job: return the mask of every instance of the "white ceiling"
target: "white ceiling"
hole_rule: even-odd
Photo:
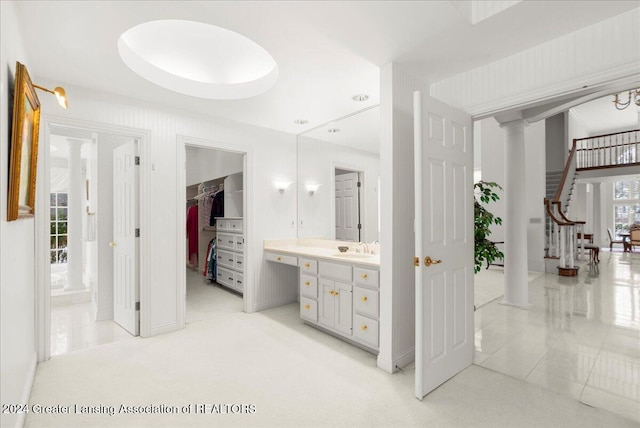
[[[296,134],[369,106],[379,104],[379,66],[392,61],[409,62],[417,74],[426,80],[434,81],[498,59],[637,7],[639,3],[630,1],[529,1],[521,2],[474,25],[470,24],[453,4],[447,1],[343,1],[339,2],[307,1],[203,1],[199,2],[155,1],[25,1],[17,3],[28,58],[24,60],[36,82],[38,78],[84,87]],[[117,40],[123,32],[140,23],[160,19],[179,19],[199,21],[229,29],[250,38],[268,51],[278,63],[280,74],[277,84],[266,93],[249,99],[216,101],[181,95],[159,87],[134,74],[119,58]],[[366,103],[355,102],[350,98],[359,92],[371,96]],[[293,124],[298,118],[309,120],[304,126]],[[207,56],[207,46],[202,46],[202,54]],[[73,110],[73,92],[68,95]]]
[[[615,132],[640,128],[640,108],[632,104],[624,110],[617,110],[613,104],[614,96],[610,95],[583,104],[573,108],[574,113],[578,116],[589,131],[591,136]],[[621,101],[626,101],[626,93],[622,93]]]

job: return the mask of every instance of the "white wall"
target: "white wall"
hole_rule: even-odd
[[[380,173],[380,156],[371,153],[321,141],[309,137],[299,136],[298,144],[298,237],[320,237],[334,239],[335,235],[334,223],[335,210],[332,198],[334,187],[334,166],[349,167],[354,170],[364,171],[364,193],[362,222],[364,234],[363,240],[370,242],[378,240],[378,177]],[[305,188],[305,183],[316,183],[321,185],[312,196]]]
[[[30,392],[36,361],[35,315],[34,304],[35,294],[34,219],[29,219],[7,222],[8,155],[9,151],[8,107],[9,89],[13,88],[16,59],[28,67],[29,61],[23,46],[22,37],[20,33],[14,3],[2,1],[0,5],[0,26],[2,33],[0,39],[0,112],[2,116],[0,123],[0,291],[0,373],[1,385],[0,394],[3,404],[26,404]],[[0,426],[9,427],[21,424],[22,418],[15,414],[7,414],[3,412],[0,417]],[[41,175],[37,178],[43,180]]]
[[[253,193],[252,209],[256,211],[246,213],[251,233],[245,237],[251,245],[246,254],[247,267],[254,272],[245,281],[257,284],[250,311],[277,305],[290,300],[292,284],[280,284],[266,272],[262,253],[263,239],[295,238],[296,210],[295,194],[280,195],[272,186],[272,180],[278,176],[284,176],[294,181],[296,159],[295,136],[283,133],[205,116],[188,115],[181,111],[174,111],[114,95],[102,94],[61,82],[49,82],[45,79],[39,79],[45,85],[64,85],[71,100],[68,110],[62,111],[57,107],[52,96],[44,99],[45,111],[52,111],[59,117],[144,130],[149,130],[150,142],[148,157],[141,160],[141,175],[147,174],[151,177],[146,190],[149,201],[149,230],[140,230],[149,254],[141,254],[141,258],[148,266],[146,281],[152,284],[149,299],[140,303],[149,318],[151,335],[179,328],[180,311],[184,304],[177,289],[179,264],[185,265],[178,251],[178,241],[183,246],[183,240],[178,238],[178,217],[178,210],[184,211],[184,201],[177,198],[184,196],[184,188],[178,189],[178,174],[184,174],[184,165],[177,165],[177,136],[187,136],[204,141],[216,141],[222,144],[242,146],[251,152],[255,159],[250,186]],[[56,119],[46,118],[54,123]]]
[[[575,113],[574,109],[570,109],[566,115],[567,125],[567,135],[566,148],[565,152],[568,152],[572,147],[574,139],[577,139],[589,137],[591,135],[589,130],[587,126],[581,118]]]
[[[527,239],[528,269],[534,271],[544,271],[544,211],[543,202],[545,191],[545,140],[546,128],[544,120],[525,127],[525,146],[526,168],[525,173],[526,185]],[[505,133],[493,117],[481,121],[475,129],[480,131],[479,137],[481,144],[480,166],[482,174],[482,180],[486,182],[495,182],[504,188],[509,185],[505,181]],[[505,214],[504,191],[497,191],[501,199],[490,203],[487,207],[493,214],[502,218],[504,224],[491,226],[492,233],[490,237],[491,241],[504,241],[504,228]],[[474,144],[478,143],[477,138]]]
[[[219,150],[213,150],[200,147],[186,146],[186,182],[187,186],[194,184],[203,182],[241,172],[243,168],[243,155],[236,153]]]
[[[567,146],[568,142],[565,124],[566,113],[559,113],[545,120],[545,129],[546,171],[553,172],[563,171],[564,169],[567,156]]]

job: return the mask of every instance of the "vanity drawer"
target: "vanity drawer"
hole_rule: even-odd
[[[236,272],[235,275],[235,287],[238,291],[243,292],[244,290],[244,275],[241,273]]]
[[[266,260],[296,266],[298,266],[298,258],[295,256],[284,255],[276,253],[266,252],[265,255]]]
[[[345,265],[321,261],[318,261],[318,272],[320,276],[332,278],[343,281],[350,282],[352,281],[352,267],[349,265]]]
[[[374,318],[379,318],[379,295],[378,291],[360,287],[356,285],[353,292],[353,302],[354,312],[363,315]]]
[[[379,271],[375,270],[358,267],[354,267],[354,280],[356,283],[378,288],[379,286]]]
[[[241,219],[233,219],[231,220],[227,220],[228,224],[228,230],[234,232],[242,232],[243,230],[243,220]]]
[[[222,267],[218,267],[217,272],[216,282],[220,284],[225,285],[232,288],[235,288],[235,272],[228,269]]]
[[[244,250],[244,236],[242,235],[233,235],[234,242],[236,251],[241,252],[245,251]]]
[[[304,258],[300,258],[299,263],[300,271],[308,273],[317,274],[318,270],[318,264],[316,260],[313,260]]]
[[[217,262],[218,266],[222,266],[227,267],[233,269],[236,267],[235,253],[228,251],[222,250],[218,250],[217,255]]]
[[[353,337],[357,340],[367,345],[377,349],[379,345],[378,340],[378,331],[379,327],[378,322],[369,318],[354,314],[353,319]]]
[[[318,294],[317,289],[317,277],[303,274],[300,274],[300,292],[301,296],[308,297],[308,298],[317,299]]]
[[[236,270],[240,271],[244,271],[244,258],[243,254],[236,253],[235,256],[235,266]]]
[[[218,248],[234,249],[235,247],[235,238],[233,234],[225,233],[217,233],[217,242]]]
[[[300,302],[300,316],[304,319],[317,323],[317,301],[308,298],[301,297]]]

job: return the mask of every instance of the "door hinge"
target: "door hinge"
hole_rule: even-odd
[[[357,187],[360,188],[361,187],[361,183],[359,180],[357,183]]]
[[[136,302],[135,305],[135,310],[138,311],[140,310],[140,302]]]
[[[139,156],[135,156],[135,161],[134,159],[135,165],[140,165],[140,158]]]
[[[414,265],[415,267],[419,267],[420,265],[420,258],[418,257],[414,257]]]
[[[140,230],[141,229],[137,228],[135,230],[135,237],[140,237]]]
[[[362,226],[363,225],[359,224],[357,226],[358,230],[361,230]]]

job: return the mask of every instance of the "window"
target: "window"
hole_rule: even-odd
[[[67,193],[50,193],[50,264],[67,263]]]
[[[621,233],[628,233],[630,225],[640,221],[640,181],[631,181],[620,181],[614,182],[614,202],[613,206],[614,212],[614,224],[616,237],[619,238]]]

